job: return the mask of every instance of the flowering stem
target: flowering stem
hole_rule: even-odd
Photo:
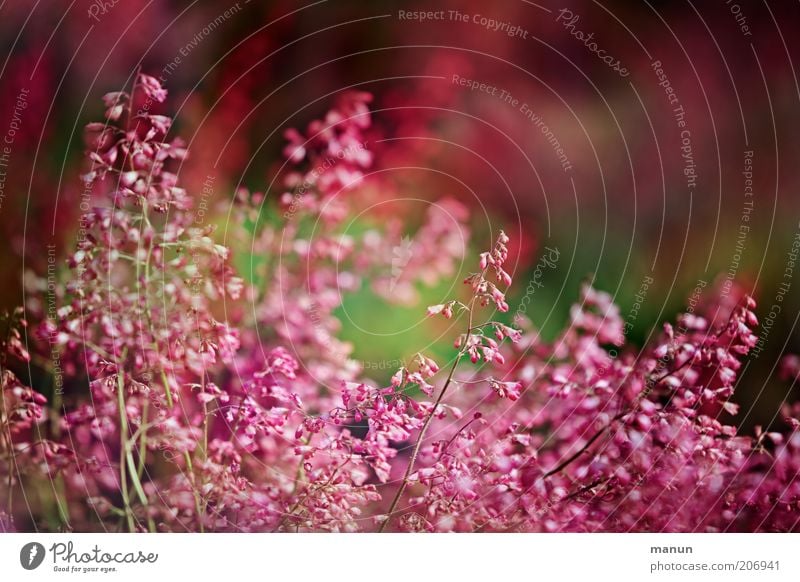
[[[191,458],[188,451],[184,451],[184,459],[186,463],[190,481],[192,486],[193,495],[195,500],[195,508],[197,512],[199,525],[201,533],[204,533],[204,523],[203,518],[205,513],[203,510],[200,498],[196,484],[196,482],[193,465]]]
[[[5,370],[6,356],[5,350],[0,356],[0,408],[0,417],[3,421],[3,427],[6,430],[2,432],[3,440],[8,440],[8,455],[10,460],[8,474],[8,508],[7,515],[13,516],[13,472],[10,466],[16,466],[16,459],[14,450],[9,417],[6,407],[5,392],[5,380],[6,374]],[[8,344],[10,340],[12,332],[12,326],[9,321],[5,339],[3,343],[4,346]]]
[[[8,441],[7,451],[10,461],[8,474],[8,515],[11,516],[13,511],[13,471],[9,469],[12,466],[16,466],[16,460],[11,433],[11,429],[8,420],[8,414],[6,410],[5,396],[2,392],[4,386],[0,385],[0,406],[2,406],[2,415],[1,417],[4,421],[5,429],[2,433],[3,441]],[[0,378],[4,377],[5,373],[2,365],[0,365]]]
[[[208,448],[209,430],[209,426],[208,417],[209,419],[208,405],[205,399],[202,404],[203,414],[203,460],[208,460]],[[202,390],[205,394],[205,371],[204,369],[202,379]]]
[[[147,507],[148,501],[140,480],[133,457],[132,448],[133,442],[129,437],[129,428],[124,396],[124,372],[118,372],[117,379],[118,407],[120,418],[120,476],[121,490],[128,526],[131,533],[135,530],[133,522],[133,515],[130,503],[130,496],[127,481],[129,473],[136,494],[143,506]],[[154,524],[148,516],[149,529],[154,532]]]
[[[450,384],[454,373],[461,356],[463,355],[463,347],[458,353],[444,385],[436,399],[432,408],[425,420],[412,450],[411,456],[400,486],[388,510],[387,519],[383,521],[378,531],[383,532],[388,524],[404,492],[414,468],[415,463],[428,428],[432,421],[434,414]]]
[[[173,398],[169,384],[168,378],[167,378],[165,370],[162,368],[160,372],[163,386],[164,386],[167,403],[171,410],[173,406]]]
[[[152,240],[149,240],[148,247],[144,267],[144,279],[145,283],[143,292],[145,305],[145,315],[147,322],[150,335],[153,340],[153,347],[156,353],[160,356],[160,349],[155,334],[155,328],[150,314],[149,297],[148,288],[149,290],[151,276],[150,269],[153,247]],[[165,370],[162,367],[160,371],[168,406],[173,408],[173,398]],[[142,216],[144,224],[149,230],[153,230],[152,224],[149,218],[147,198],[142,198]],[[137,272],[137,282],[140,279]],[[137,262],[137,271],[139,267]]]
[[[390,521],[408,484],[410,477],[413,472],[416,460],[428,429],[432,421],[436,411],[452,381],[456,369],[469,344],[467,337],[457,354],[444,384],[423,424],[412,450],[408,465],[404,474],[403,479],[393,499],[388,511],[386,519],[382,522],[378,530],[380,532],[384,532]],[[469,312],[467,331],[468,337],[473,326],[473,313],[478,294],[473,294],[468,310]],[[481,273],[482,278],[485,276],[486,268]]]
[[[141,480],[144,470],[146,461],[147,441],[148,412],[149,410],[149,399],[145,399],[142,406],[141,427],[141,434],[138,436],[139,440],[138,451],[139,449],[139,461],[137,467],[137,475]],[[136,436],[135,434],[132,440],[136,440]]]
[[[128,448],[127,433],[128,435],[127,414],[125,408],[124,396],[123,392],[124,388],[124,378],[121,371],[117,375],[118,406],[120,419],[120,450],[119,473],[120,487],[128,529],[131,533],[135,531],[132,509],[131,508],[127,480],[127,460],[126,451]]]
[[[554,468],[544,474],[541,478],[545,479],[560,472],[577,459],[590,448],[593,443],[608,430],[610,429],[614,421],[618,420],[628,413],[621,413],[612,418],[612,421],[598,431],[588,440],[584,446],[568,458],[563,461]]]
[[[352,459],[348,458],[340,465],[336,467],[329,477],[324,483],[316,485],[311,485],[297,501],[293,505],[284,516],[275,531],[279,531],[287,520],[294,515],[295,512],[310,495],[313,490],[319,490],[324,488],[331,484],[337,475]]]
[[[449,447],[456,439],[460,435],[477,420],[477,418],[473,418],[465,424],[446,442],[441,451],[439,455],[439,460],[446,454]]]

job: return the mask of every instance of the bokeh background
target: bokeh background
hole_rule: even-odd
[[[769,425],[782,401],[800,396],[775,376],[780,354],[800,350],[797,320],[800,307],[800,271],[792,263],[792,244],[800,233],[798,110],[800,91],[795,63],[800,53],[800,9],[791,2],[530,2],[526,0],[410,2],[378,1],[94,1],[54,2],[8,0],[0,5],[0,137],[4,151],[0,214],[3,236],[0,301],[5,309],[22,304],[25,273],[47,271],[47,244],[62,259],[73,246],[79,215],[80,173],[83,168],[82,126],[102,116],[102,94],[128,86],[137,69],[163,79],[171,97],[160,111],[176,117],[176,131],[187,138],[191,155],[180,176],[190,193],[199,193],[207,176],[214,176],[214,205],[224,237],[225,209],[241,186],[268,194],[264,213],[277,213],[275,181],[285,143],[283,130],[322,116],[336,94],[349,87],[374,93],[376,170],[388,173],[397,186],[390,196],[413,216],[444,195],[471,207],[474,248],[484,247],[491,228],[505,227],[514,240],[516,288],[510,293],[513,311],[531,280],[537,283],[527,314],[546,336],[563,326],[582,281],[589,279],[614,296],[627,320],[629,341],[641,345],[661,322],[673,318],[700,282],[735,295],[739,288],[757,297],[760,317],[770,322],[760,355],[751,357],[737,389],[745,426]],[[431,329],[406,323],[419,318],[419,307],[392,306],[365,289],[348,297],[340,314],[344,338],[354,343],[356,355],[379,375],[390,371],[388,360],[404,358],[424,344]],[[437,10],[443,18],[423,21],[406,13]],[[423,299],[435,303],[443,288],[422,288]],[[558,261],[542,266],[548,249],[557,249]]]

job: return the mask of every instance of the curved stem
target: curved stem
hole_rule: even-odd
[[[435,413],[452,381],[454,373],[469,344],[469,336],[473,328],[473,316],[477,294],[473,294],[468,310],[469,314],[465,341],[458,352],[445,382],[423,424],[413,447],[409,461],[401,483],[390,505],[386,518],[379,527],[378,532],[384,532],[390,521],[409,482],[410,477],[413,472],[419,452]],[[481,272],[481,278],[485,277],[486,269]]]
[[[457,355],[448,377],[431,410],[424,421],[417,439],[412,450],[411,456],[400,486],[397,491],[389,508],[386,520],[383,521],[378,531],[383,532],[388,524],[408,484],[410,476],[413,472],[416,460],[427,431],[432,421],[435,412],[452,380],[452,376],[463,353],[463,347]]]
[[[117,373],[117,386],[118,404],[120,419],[120,449],[119,472],[120,488],[129,532],[135,532],[134,520],[130,502],[127,479],[127,458],[126,453],[128,449],[127,433],[128,433],[127,417],[123,392],[124,388],[123,372]]]
[[[613,417],[610,422],[599,430],[575,453],[560,463],[554,468],[547,472],[542,477],[542,479],[546,479],[560,472],[577,459],[591,447],[594,442],[608,430],[612,428],[613,423],[625,416],[627,412],[623,413],[620,413]]]

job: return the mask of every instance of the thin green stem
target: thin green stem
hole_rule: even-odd
[[[121,371],[117,375],[118,406],[120,419],[120,448],[119,473],[120,486],[128,529],[131,533],[135,531],[133,514],[131,506],[127,480],[127,460],[128,440],[127,442],[128,430],[127,413],[125,408],[124,389],[124,377]]]
[[[5,395],[0,392],[0,406],[2,406],[2,417],[5,430],[2,433],[4,443],[7,439],[7,449],[10,461],[8,465],[8,500],[7,502],[8,508],[7,512],[10,518],[13,510],[13,476],[14,472],[11,468],[16,466],[16,460],[5,401]],[[5,371],[2,365],[0,365],[0,381],[2,381]],[[0,390],[2,390],[3,386],[0,386]]]
[[[140,480],[143,475],[146,463],[147,443],[148,414],[149,410],[149,399],[145,399],[142,409],[142,414],[140,426],[134,435],[131,440],[136,441],[138,436],[139,443],[138,448],[138,455],[137,474]]]
[[[193,493],[195,500],[195,505],[198,516],[198,521],[201,533],[204,533],[204,524],[203,520],[204,516],[204,512],[202,509],[202,505],[196,484],[195,474],[191,457],[187,451],[184,451],[184,459],[186,463],[190,478]]]
[[[170,388],[168,379],[165,370],[161,369],[160,373],[161,375],[162,383],[164,387],[168,406],[171,408],[173,407],[173,396]]]
[[[599,430],[577,451],[572,455],[560,463],[554,468],[547,472],[542,477],[542,479],[546,479],[560,472],[577,459],[591,447],[594,442],[608,430],[612,428],[613,423],[625,416],[628,413],[619,413],[606,425]]]

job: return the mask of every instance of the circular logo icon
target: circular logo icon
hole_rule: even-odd
[[[43,545],[37,542],[30,542],[23,546],[20,552],[20,562],[23,568],[27,570],[33,570],[41,565],[45,557],[45,549]]]

